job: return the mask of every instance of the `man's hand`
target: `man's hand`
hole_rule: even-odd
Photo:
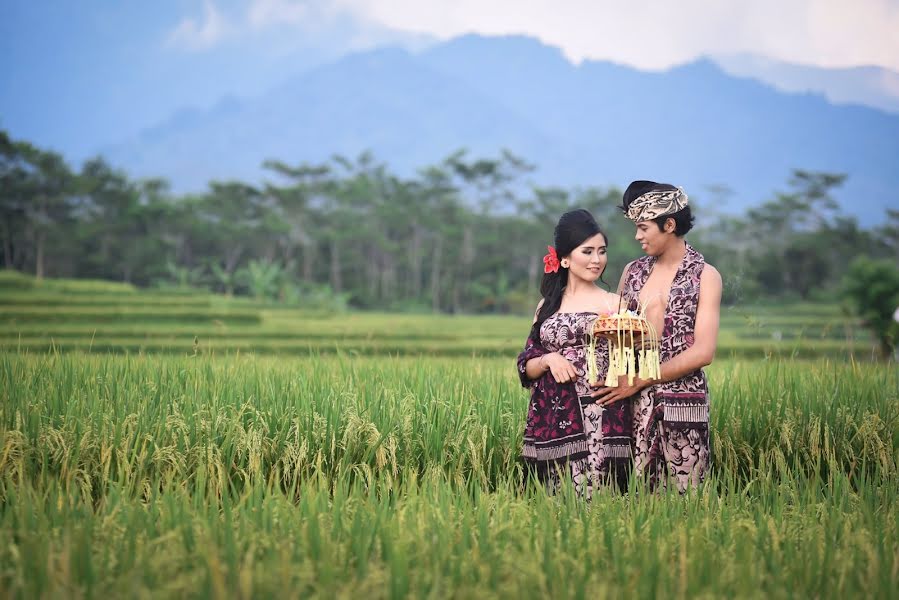
[[[568,383],[577,379],[577,371],[570,361],[557,352],[554,352],[543,355],[542,357],[557,383]]]
[[[635,377],[632,384],[628,386],[626,374],[619,376],[619,385],[616,387],[605,387],[603,382],[597,382],[591,386],[598,389],[590,394],[596,400],[596,404],[604,406],[612,404],[628,398],[637,394],[643,389],[652,384],[651,380],[645,380]]]

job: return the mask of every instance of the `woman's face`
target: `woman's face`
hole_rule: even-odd
[[[600,233],[586,240],[579,246],[573,250],[567,258],[569,262],[569,276],[574,276],[590,282],[596,281],[602,274],[607,264],[607,243],[604,235]]]

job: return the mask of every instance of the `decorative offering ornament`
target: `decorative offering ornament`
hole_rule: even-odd
[[[660,342],[656,328],[645,318],[645,307],[639,312],[619,308],[618,312],[598,315],[590,328],[590,340],[588,346],[588,379],[592,385],[598,378],[596,362],[596,343],[599,338],[608,339],[608,352],[609,364],[604,386],[616,388],[619,384],[619,376],[626,375],[628,385],[632,385],[635,376],[645,379],[656,379],[660,377]]]

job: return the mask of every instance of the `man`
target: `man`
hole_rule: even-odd
[[[618,387],[602,388],[593,393],[599,404],[606,405],[627,399],[633,403],[634,427],[634,467],[636,472],[645,476],[653,487],[663,487],[672,479],[681,493],[700,484],[707,474],[710,462],[708,384],[702,368],[713,361],[718,333],[722,281],[719,272],[685,241],[684,236],[692,227],[693,218],[686,193],[674,186],[647,181],[633,181],[624,192],[622,210],[635,223],[637,240],[647,255],[627,264],[617,290],[630,309],[642,311],[660,334],[661,375],[659,379],[647,380],[635,379],[631,386],[622,377]]]

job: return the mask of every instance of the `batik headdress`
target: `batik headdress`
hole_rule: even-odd
[[[688,206],[688,197],[684,190],[673,186],[646,181],[635,181],[629,186],[624,195],[625,199],[637,195],[627,206],[624,210],[626,217],[635,222],[650,220],[675,213]]]

